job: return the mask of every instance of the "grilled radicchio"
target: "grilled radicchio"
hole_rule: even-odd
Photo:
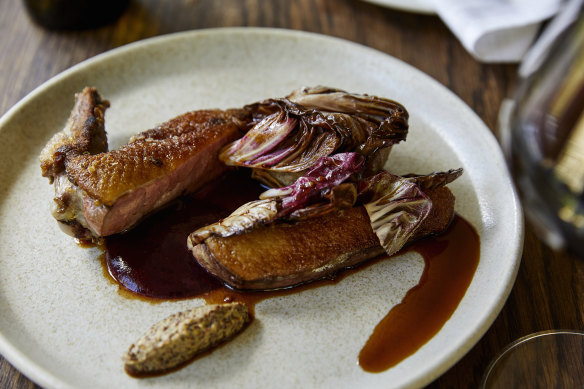
[[[340,90],[323,87],[315,88],[305,88],[295,91],[286,98],[268,100],[244,107],[253,114],[252,127],[244,137],[224,147],[219,157],[226,165],[250,167],[254,169],[254,177],[271,187],[282,187],[290,184],[314,165],[320,158],[343,152],[357,151],[365,157],[365,171],[376,172],[382,167],[389,153],[391,146],[406,139],[408,129],[408,113],[402,105],[392,100],[366,95],[350,94]]]
[[[334,210],[353,206],[357,197],[356,185],[352,183],[341,184],[363,168],[364,157],[357,153],[342,153],[329,157],[323,157],[316,164],[305,176],[301,177],[293,184],[287,187],[271,189],[260,195],[260,200],[250,202],[243,205],[226,218],[216,223],[199,229],[191,234],[191,239],[197,243],[201,243],[211,235],[228,236],[242,233],[257,226],[273,222],[278,219],[296,220],[323,214]]]
[[[358,172],[362,169],[364,162],[364,157],[360,154],[354,153],[340,153],[330,157],[322,157],[310,171],[305,175],[297,179],[293,184],[286,187],[269,190],[260,195],[260,199],[280,199],[281,204],[278,218],[291,214],[295,211],[330,195],[333,188],[337,187],[346,180],[353,174]],[[356,191],[354,191],[355,195],[352,201],[348,206],[352,206],[356,198]],[[337,192],[337,200],[340,193],[341,192]]]
[[[237,210],[227,218],[214,224],[200,229],[191,234],[189,241],[190,247],[201,243],[211,235],[224,237],[243,233],[258,226],[282,220],[289,221],[310,218],[329,212],[358,205],[364,205],[370,220],[372,228],[388,255],[394,254],[415,236],[423,222],[431,212],[433,204],[424,191],[432,190],[450,183],[462,174],[462,169],[426,175],[397,176],[385,171],[357,182],[349,181],[353,174],[359,171],[363,164],[363,157],[357,153],[341,153],[333,156],[321,158],[313,169],[290,186],[266,191],[261,196],[261,200],[248,203]]]
[[[445,172],[437,173],[421,176],[414,175],[405,177],[398,176],[387,172],[382,172],[359,182],[359,201],[363,203],[370,219],[373,230],[379,239],[380,243],[388,255],[396,253],[414,236],[424,220],[429,215],[432,208],[432,202],[424,192],[433,189],[443,186],[453,181],[462,174],[462,168]]]

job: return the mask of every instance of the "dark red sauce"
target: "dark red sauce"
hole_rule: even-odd
[[[127,291],[132,292],[132,296],[147,298],[151,300],[203,297],[208,303],[239,301],[247,304],[252,313],[256,303],[267,298],[301,292],[306,289],[337,282],[354,272],[388,258],[380,257],[355,268],[338,273],[335,277],[286,290],[271,292],[236,292],[225,287],[198,265],[186,247],[187,236],[198,227],[210,224],[228,215],[243,203],[257,199],[263,189],[244,173],[232,172],[203,191],[176,201],[163,210],[143,221],[139,226],[125,234],[109,237],[105,240],[105,260],[109,274]],[[359,356],[359,364],[365,371],[374,372],[384,371],[412,354],[436,334],[453,313],[468,288],[478,264],[480,241],[473,227],[461,217],[457,215],[449,229],[441,236],[422,240],[405,249],[421,253],[425,262],[425,268],[419,284],[408,292],[402,303],[395,306],[377,326]]]
[[[227,216],[239,206],[249,201],[256,200],[263,189],[243,173],[231,173],[207,188],[191,196],[182,198],[174,202],[161,211],[151,216],[127,233],[107,237],[105,241],[105,255],[108,271],[113,278],[128,290],[142,296],[164,299],[173,299],[199,296],[214,289],[221,287],[221,283],[209,275],[193,258],[186,245],[188,235],[198,228],[216,222],[221,218]]]

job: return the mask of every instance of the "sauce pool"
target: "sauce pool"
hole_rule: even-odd
[[[242,204],[257,199],[263,189],[243,172],[232,172],[204,190],[175,202],[143,221],[139,226],[124,234],[105,238],[105,261],[108,273],[126,290],[132,292],[132,296],[149,299],[150,301],[199,297],[204,298],[208,304],[239,300],[247,305],[252,313],[256,303],[267,298],[300,292],[306,289],[336,282],[358,270],[382,260],[387,260],[386,256],[369,261],[357,268],[343,271],[332,278],[285,290],[270,292],[239,292],[228,289],[204,270],[193,258],[186,246],[187,236],[198,228],[212,223],[228,215]],[[425,268],[418,285],[409,291],[402,302],[394,307],[377,326],[359,355],[359,365],[367,372],[378,372],[386,370],[412,354],[436,334],[456,309],[471,281],[479,261],[479,238],[473,227],[461,217],[456,215],[449,229],[440,236],[422,240],[410,246],[406,250],[418,252],[424,257]]]
[[[162,299],[171,299],[195,297],[200,296],[222,286],[220,282],[208,274],[194,259],[186,244],[188,235],[199,227],[211,224],[228,215],[240,205],[256,199],[264,189],[243,173],[231,173],[196,194],[182,198],[171,203],[164,209],[150,216],[133,229],[123,234],[110,236],[105,239],[105,257],[109,274],[121,285],[128,290],[141,296]]]

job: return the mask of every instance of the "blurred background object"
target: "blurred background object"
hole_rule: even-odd
[[[554,249],[568,248],[584,258],[584,23],[581,0],[573,0],[558,18],[562,24],[551,23],[549,28],[554,30],[555,39],[541,52],[528,57],[520,72],[522,76],[507,123],[502,123],[502,141],[524,205],[526,215],[541,237]]]
[[[582,388],[584,384],[584,332],[558,330],[560,331],[545,331],[522,337],[505,348],[498,358],[494,360],[487,370],[480,389],[534,388]]]
[[[513,63],[520,62],[538,35],[542,25],[562,8],[562,0],[500,0],[496,1],[488,0],[432,0],[437,13],[472,56],[479,61],[486,62],[509,62]]]
[[[127,7],[130,0],[24,0],[24,3],[31,18],[40,26],[50,29],[86,29],[99,27],[116,21]]]

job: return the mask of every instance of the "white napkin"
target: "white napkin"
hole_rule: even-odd
[[[541,23],[556,14],[562,5],[562,0],[432,0],[437,13],[456,36],[471,55],[481,62],[519,62],[533,42],[539,30]]]

